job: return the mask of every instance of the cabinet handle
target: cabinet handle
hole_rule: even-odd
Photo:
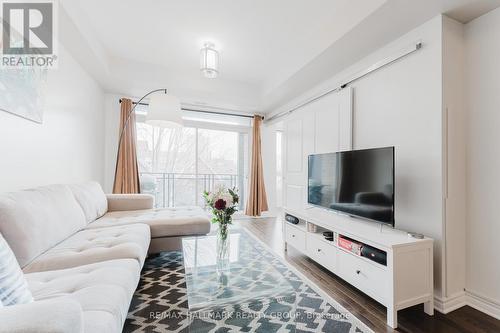
[[[296,235],[292,234],[292,238],[296,237],[294,236]]]
[[[318,248],[317,251],[320,252],[321,252],[321,249]]]
[[[359,274],[362,272],[360,270],[356,270],[356,274],[360,275]]]

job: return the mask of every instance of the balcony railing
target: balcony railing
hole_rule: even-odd
[[[145,172],[140,173],[141,185],[141,192],[151,194],[155,196],[155,204],[156,208],[172,207],[179,206],[190,206],[194,205],[202,207],[206,207],[202,193],[205,191],[212,191],[216,186],[223,185],[230,188],[236,187],[239,191],[240,199],[240,210],[244,201],[243,195],[244,179],[243,175],[231,174],[205,174],[183,173],[150,173]]]

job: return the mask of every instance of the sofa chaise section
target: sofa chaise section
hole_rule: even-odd
[[[147,194],[105,194],[99,184],[95,182],[89,182],[84,184],[70,185],[75,197],[85,214],[87,224],[86,229],[93,229],[105,227],[122,226],[139,223],[147,224],[150,228],[151,238],[149,253],[157,253],[163,251],[178,250],[181,246],[181,240],[183,236],[189,236],[204,235],[210,232],[210,221],[207,213],[199,207],[181,207],[154,209],[154,196]]]
[[[119,225],[128,225],[136,223],[145,223],[150,227],[151,233],[151,240],[149,253],[157,253],[163,251],[178,250],[181,246],[181,240],[183,236],[189,236],[204,235],[210,232],[210,223],[207,215],[200,207],[180,207],[178,208],[152,209],[109,212],[94,222],[87,226],[88,229],[95,229]]]
[[[180,242],[183,236],[189,236],[204,235],[210,232],[210,221],[206,212],[199,207],[190,206],[170,208],[154,209],[154,202],[149,195],[141,194],[129,194],[127,195],[107,195],[108,205],[108,212],[98,219],[93,222],[88,224],[87,229],[93,229],[121,225],[126,225],[138,223],[143,223],[149,225],[151,232],[151,241],[149,253],[155,253],[163,251],[175,250],[180,249]]]
[[[210,230],[210,226],[207,215],[200,207],[180,207],[178,208],[170,208],[145,210],[115,211],[109,212],[94,222],[88,225],[88,228],[98,228],[119,225],[126,225],[136,223],[144,223],[150,226],[152,238],[194,235],[206,235]]]

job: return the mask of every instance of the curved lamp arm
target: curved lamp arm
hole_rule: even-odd
[[[116,179],[118,167],[118,163],[122,140],[124,132],[127,127],[132,115],[135,111],[136,107],[147,97],[152,94],[157,92],[164,91],[166,95],[167,93],[167,89],[156,89],[149,92],[139,99],[139,101],[135,103],[135,104],[132,109],[129,113],[127,118],[120,132],[118,144],[117,154],[115,166],[115,176],[114,178],[113,191],[116,184]]]

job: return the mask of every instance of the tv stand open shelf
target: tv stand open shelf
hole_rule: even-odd
[[[290,246],[303,253],[366,294],[387,307],[387,324],[393,328],[397,328],[397,311],[420,303],[424,303],[424,311],[431,316],[434,310],[433,281],[433,240],[429,238],[417,239],[408,237],[407,233],[387,227],[383,229],[376,224],[351,218],[320,210],[313,210],[301,211],[285,208],[284,213],[292,215],[299,219],[299,224],[290,224],[283,219],[283,230],[285,249]],[[381,264],[370,259],[351,252],[338,245],[339,236],[344,236],[360,243],[365,244],[386,253],[387,260],[386,265]],[[324,230],[333,232],[334,237],[333,241],[326,240],[322,234]]]

